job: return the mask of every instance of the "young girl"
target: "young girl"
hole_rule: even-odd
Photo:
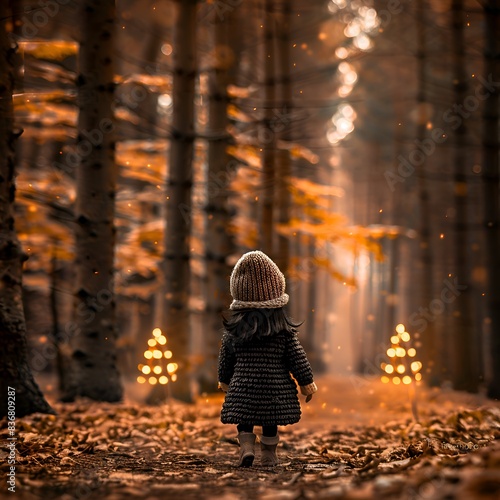
[[[219,386],[226,394],[221,413],[221,422],[237,425],[240,454],[238,466],[248,467],[252,465],[255,455],[256,436],[253,432],[254,426],[262,426],[261,447],[261,465],[266,466],[277,466],[276,449],[279,439],[277,426],[299,422],[301,412],[296,383],[291,376],[295,378],[307,403],[317,390],[310,364],[297,337],[297,325],[288,318],[283,309],[290,297],[285,293],[285,279],[278,267],[268,256],[258,250],[243,255],[234,267],[230,279],[230,291],[233,298],[230,308],[233,312],[231,317],[223,322],[225,329],[220,350],[218,372]]]

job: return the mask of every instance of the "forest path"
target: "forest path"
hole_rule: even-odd
[[[407,387],[382,384],[377,378],[352,377],[323,377],[316,380],[320,389],[309,404],[303,404],[303,418],[299,424],[282,428],[279,450],[280,466],[270,470],[259,466],[259,453],[252,468],[241,469],[234,466],[238,451],[234,426],[222,425],[218,418],[223,395],[215,395],[198,401],[195,406],[173,402],[157,407],[128,403],[115,405],[82,400],[72,404],[56,404],[57,416],[37,414],[17,421],[16,495],[6,492],[6,482],[2,481],[1,496],[6,498],[39,499],[169,499],[179,494],[185,499],[216,499],[220,500],[253,499],[270,500],[331,498],[342,499],[500,499],[500,404],[480,396],[442,390],[419,388],[419,424],[413,421]],[[7,474],[6,452],[2,451],[2,473]],[[2,442],[6,442],[6,431],[1,431]]]

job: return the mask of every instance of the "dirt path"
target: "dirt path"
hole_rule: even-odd
[[[184,499],[305,499],[327,498],[350,499],[500,499],[500,404],[475,396],[448,391],[421,390],[419,394],[419,424],[412,419],[410,401],[405,388],[384,385],[375,379],[348,378],[320,378],[320,391],[308,405],[304,405],[301,423],[281,429],[280,466],[271,470],[258,466],[259,455],[252,469],[240,469],[234,466],[238,451],[234,427],[221,425],[218,418],[222,395],[200,400],[195,406],[172,402],[157,408],[125,402],[119,405],[101,404],[80,401],[74,404],[56,405],[59,416],[35,415],[18,421],[16,494],[7,493],[4,480],[1,489],[3,497],[29,499],[119,499],[123,498],[170,499],[180,495]],[[2,473],[6,479],[6,451],[2,451]],[[1,432],[2,441],[6,442],[5,430]]]

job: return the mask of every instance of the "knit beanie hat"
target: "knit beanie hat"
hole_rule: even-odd
[[[288,303],[289,297],[285,292],[285,277],[274,262],[265,254],[260,251],[251,251],[243,255],[236,264],[231,274],[230,281],[230,291],[233,298],[230,308],[232,310],[251,308],[280,308]]]

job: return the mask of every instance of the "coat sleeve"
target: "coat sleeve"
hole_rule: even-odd
[[[227,333],[223,335],[221,346],[219,353],[218,366],[218,380],[220,385],[224,384],[229,386],[229,384],[234,372],[236,361],[236,357],[228,334]]]
[[[294,334],[288,338],[285,354],[285,361],[290,372],[296,380],[300,387],[302,394],[307,395],[312,394],[318,390],[313,380],[313,372],[304,350],[298,339],[297,335]]]

